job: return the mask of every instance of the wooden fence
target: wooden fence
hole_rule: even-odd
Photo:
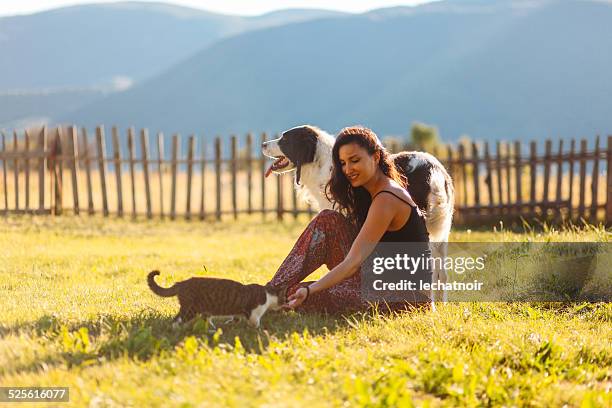
[[[264,178],[269,159],[262,156],[260,146],[267,135],[228,138],[229,146],[224,146],[222,139],[190,136],[183,140],[178,134],[168,138],[158,133],[152,142],[147,130],[128,129],[124,138],[114,126],[106,136],[104,127],[98,127],[93,135],[88,135],[87,130],[68,127],[29,132],[0,135],[0,159],[1,165],[0,214],[46,214],[59,215],[66,212],[138,217],[136,216],[219,220],[224,216],[237,217],[242,213],[274,214],[280,220],[287,214],[297,217],[301,213],[312,214],[313,210],[299,201],[290,176]],[[612,222],[612,136],[607,137],[607,148],[601,148],[599,136],[590,150],[586,139],[554,142],[547,140],[539,146],[535,141],[528,144],[496,142],[480,144],[473,142],[435,149],[434,155],[439,158],[454,178],[456,195],[456,225],[489,224],[536,218],[550,222]],[[407,148],[392,142],[388,147],[393,151]]]
[[[525,145],[518,141],[511,143],[499,142],[478,144],[474,142],[461,144],[455,149],[448,146],[445,152],[435,148],[434,155],[444,157],[442,161],[454,178],[456,195],[457,224],[489,224],[500,221],[537,220],[558,224],[566,222],[581,223],[587,222],[594,223],[604,222],[607,226],[612,223],[612,136],[607,136],[607,147],[601,148],[601,138],[597,136],[590,151],[587,138],[578,142],[574,139],[553,141],[548,139],[541,143],[532,141]]]

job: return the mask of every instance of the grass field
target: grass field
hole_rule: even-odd
[[[437,312],[423,311],[387,317],[365,314],[337,317],[280,312],[264,316],[260,330],[250,329],[245,323],[219,324],[215,333],[201,320],[173,331],[170,321],[178,309],[176,300],[159,298],[150,292],[144,279],[148,270],[160,268],[162,284],[204,273],[237,279],[241,281],[264,283],[270,278],[305,225],[305,217],[292,224],[262,223],[259,216],[236,223],[135,222],[94,218],[11,218],[0,223],[0,386],[70,386],[70,406],[241,406],[552,406],[603,407],[612,405],[612,306],[608,304],[450,304],[441,306]],[[611,235],[603,229],[590,228],[585,231],[509,232],[454,232],[452,240],[508,241],[535,240],[570,241],[608,241]]]

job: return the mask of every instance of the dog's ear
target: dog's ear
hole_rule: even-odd
[[[299,185],[301,175],[301,169],[302,165],[313,162],[315,156],[318,139],[316,131],[306,125],[302,127],[294,128],[284,133],[279,143],[281,149],[285,155],[296,167],[296,180]]]
[[[296,166],[296,181],[298,185],[300,183],[301,175],[301,169],[302,165],[313,162],[315,156],[317,143],[318,141],[317,137],[312,130],[303,135],[302,139],[299,145],[301,147],[297,153],[295,162]]]

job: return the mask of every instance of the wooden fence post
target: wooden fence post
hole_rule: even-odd
[[[476,215],[481,213],[481,208],[480,193],[479,189],[480,185],[479,180],[479,165],[480,163],[478,149],[476,142],[472,142],[472,158],[473,166],[472,171],[473,171],[474,195],[474,201]]]
[[[453,185],[455,183],[456,175],[457,175],[456,166],[457,168],[454,158],[452,146],[449,143],[447,146],[447,156],[446,167],[453,181]],[[308,207],[309,211],[309,215],[311,215],[310,213],[311,209],[310,204]],[[455,202],[454,204],[456,208],[457,203]]]
[[[88,214],[93,216],[94,212],[93,195],[92,187],[91,166],[91,162],[90,147],[88,139],[87,129],[83,127],[82,130],[82,136],[84,148],[84,162],[86,174],[87,193],[88,201]]]
[[[3,179],[4,200],[4,204],[5,216],[9,215],[8,214],[8,197],[7,174],[7,160],[5,155],[6,153],[6,140],[5,133],[1,131],[0,137],[1,135],[1,148],[0,153],[4,156],[2,157]]]
[[[221,140],[218,135],[215,139],[215,166],[216,188],[216,219],[221,221]]]
[[[71,147],[71,152],[72,154],[70,163],[71,165],[71,180],[73,196],[73,210],[75,215],[80,215],[80,210],[78,188],[78,145],[77,130],[74,125],[70,127],[70,132],[69,139]]]
[[[55,175],[55,198],[54,215],[62,215],[63,209],[64,185],[64,165],[62,145],[62,127],[57,127],[55,135],[55,165],[54,169]]]
[[[606,214],[606,224],[608,227],[612,226],[612,135],[608,135],[607,144],[607,191]]]
[[[97,142],[98,158],[100,177],[101,181],[103,206],[103,214],[106,218],[109,214],[108,201],[106,183],[106,172],[105,151],[106,153],[105,143],[104,126],[97,126]]]
[[[194,151],[195,135],[190,135],[188,139],[187,167],[187,171],[186,202],[186,211],[185,218],[190,221],[191,218],[191,198],[193,170]]]
[[[586,173],[586,166],[587,144],[587,139],[582,139],[580,145],[580,165],[579,169],[580,173],[579,193],[578,214],[580,220],[585,219],[585,207],[586,179],[585,181]]]
[[[248,132],[246,139],[246,156],[247,178],[247,189],[248,193],[247,200],[247,213],[252,215],[252,191],[253,187],[252,172],[252,152],[253,148],[252,143],[252,134]]]
[[[555,194],[556,210],[557,215],[556,215],[558,222],[563,222],[563,216],[561,211],[562,195],[563,173],[563,139],[559,140],[558,154],[556,159],[557,169],[556,192]]]
[[[593,164],[592,173],[591,196],[591,205],[589,217],[590,220],[594,225],[597,221],[598,203],[598,191],[599,169],[600,143],[600,138],[598,134],[596,137],[595,144]]]
[[[461,173],[460,171],[461,176],[462,188],[462,198],[463,206],[466,207],[468,206],[467,189],[467,176],[465,156],[465,148],[463,144],[459,144],[458,148],[459,152],[459,158]]]
[[[30,156],[29,158],[30,152],[30,136],[27,128],[24,133],[25,144],[24,148],[25,180],[25,206],[24,208],[26,213],[28,213],[30,209]]]
[[[45,191],[46,187],[45,180],[46,169],[47,141],[47,127],[44,125],[39,135],[38,149],[39,155],[38,169],[39,196],[39,206],[38,208],[40,212],[44,211],[45,201]]]
[[[575,150],[576,142],[574,138],[570,141],[569,164],[569,194],[568,198],[569,206],[569,219],[572,220],[573,218],[573,209],[574,209],[573,205],[574,201],[573,198],[574,170]]]
[[[199,215],[199,220],[204,220],[206,216],[205,209],[205,189],[206,185],[205,181],[206,169],[206,148],[205,137],[203,134],[201,137],[200,149],[201,163],[200,161],[201,169],[200,204]]]
[[[549,198],[549,192],[550,172],[551,162],[552,146],[552,142],[549,138],[545,142],[544,170],[543,200],[542,201],[544,206],[546,210],[550,201]],[[543,212],[546,213],[546,211]]]
[[[503,180],[502,169],[502,161],[503,157],[501,153],[501,142],[496,140],[495,170],[497,175],[497,184],[496,182],[498,200],[499,212],[500,215],[505,212],[504,209],[504,205],[502,185]]]
[[[262,217],[265,221],[266,215],[266,198],[265,200],[266,192],[265,174],[266,172],[266,158],[263,153],[263,149],[261,149],[262,152],[260,158],[261,162],[261,205]],[[267,139],[266,133],[262,133],[261,138],[261,145],[263,146]]]
[[[537,158],[536,156],[537,152],[537,148],[536,141],[531,141],[530,144],[530,211],[535,214],[536,200],[536,164]]]
[[[135,156],[134,145],[135,147],[134,138],[134,128],[129,126],[128,131],[128,139],[127,137],[128,151],[129,164],[131,187],[132,215],[132,219],[137,217],[136,201],[135,173]]]
[[[113,153],[115,172],[117,195],[117,213],[118,217],[123,217],[124,213],[123,205],[122,182],[122,169],[121,152],[119,136],[117,127],[113,125],[112,130],[112,137]]]
[[[145,129],[141,129],[141,153],[143,169],[145,188],[146,210],[146,214],[148,219],[152,218],[151,190],[150,186],[149,167],[149,138],[148,131],[145,127]]]
[[[160,201],[160,216],[163,220],[164,216],[164,198],[163,200],[164,195],[163,190],[164,192],[163,185],[163,169],[164,147],[164,143],[163,139],[164,139],[163,133],[159,132],[157,135],[157,146],[158,158],[157,163],[159,187]]]
[[[234,219],[237,219],[237,143],[236,136],[232,134],[231,139],[231,181],[232,207],[233,215]]]
[[[485,141],[484,150],[484,157],[486,169],[487,174],[486,179],[488,198],[489,211],[492,212],[494,204],[493,195],[493,179],[492,181],[493,176],[490,153],[489,150],[489,143]]]
[[[514,146],[515,169],[516,191],[516,203],[520,205],[522,202],[522,164],[521,149],[522,149],[520,141],[515,141]],[[510,161],[510,157],[508,157],[508,161]],[[510,198],[507,202],[510,203]],[[510,177],[510,175],[507,176]],[[519,210],[520,213],[520,207]]]
[[[13,163],[14,169],[13,167],[14,177],[14,187],[15,195],[14,193],[15,205],[15,210],[20,210],[19,183],[19,177],[18,144],[18,136],[16,131],[14,129],[13,134],[13,150],[14,158]]]
[[[177,170],[179,151],[180,135],[174,134],[172,137],[172,152],[171,171],[172,175],[171,188],[171,198],[170,219],[175,221],[176,217],[176,202],[177,180]]]

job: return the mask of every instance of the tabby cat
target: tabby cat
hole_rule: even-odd
[[[175,283],[172,287],[164,288],[158,285],[154,278],[161,273],[157,270],[148,273],[148,285],[155,294],[164,297],[178,296],[180,307],[179,313],[173,320],[177,323],[186,322],[194,318],[198,313],[207,318],[223,316],[245,316],[251,326],[259,327],[260,319],[268,309],[277,310],[286,302],[286,288],[278,288],[267,285],[251,284],[247,285],[228,279],[201,277],[195,277]]]

